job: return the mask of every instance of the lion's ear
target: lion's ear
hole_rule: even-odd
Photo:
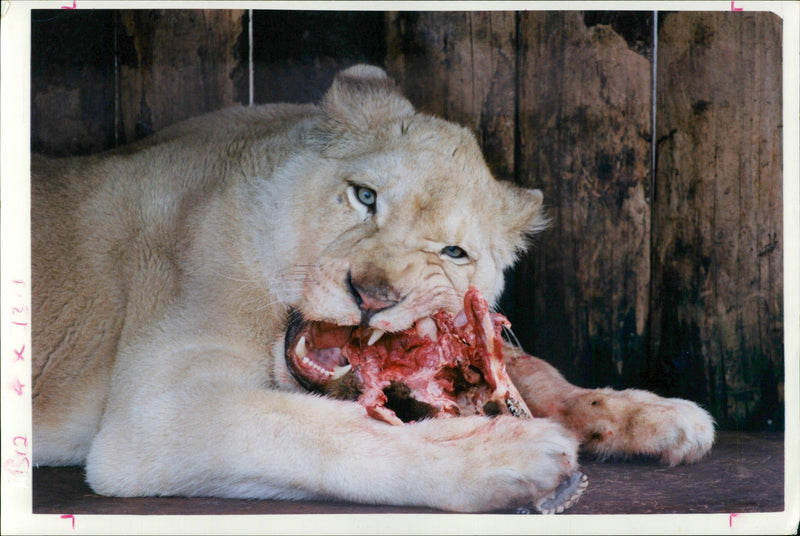
[[[336,127],[348,130],[365,131],[382,123],[414,114],[414,109],[410,102],[401,95],[395,84],[387,75],[385,71],[377,67],[368,65],[356,65],[340,72],[336,76],[331,87],[322,100],[321,107],[327,118]]]
[[[524,188],[509,184],[508,187],[513,190],[512,205],[505,211],[507,228],[511,230],[518,238],[516,249],[521,250],[526,249],[531,238],[537,233],[548,227],[550,222],[543,207],[543,194],[541,190]]]

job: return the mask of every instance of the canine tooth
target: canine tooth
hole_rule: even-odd
[[[306,344],[306,340],[305,336],[301,336],[301,337],[296,346],[295,352],[301,359],[306,357],[308,353],[308,349]]]
[[[379,329],[374,329],[368,341],[367,346],[371,346],[376,342],[383,336],[385,332],[384,331]]]
[[[343,376],[352,369],[352,364],[348,364],[344,366],[335,367],[333,370],[332,379],[337,379]]]
[[[416,325],[417,333],[421,338],[426,336],[430,338],[432,342],[438,342],[438,329],[436,324],[434,320],[430,317],[425,317],[417,320]]]

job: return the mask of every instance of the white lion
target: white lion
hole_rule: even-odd
[[[466,416],[393,426],[368,417],[358,403],[311,394],[299,385],[283,358],[290,311],[307,322],[324,321],[344,326],[367,325],[380,333],[404,330],[439,308],[456,312],[470,284],[492,301],[502,292],[503,272],[526,246],[526,237],[542,227],[542,194],[493,179],[469,130],[417,112],[379,68],[358,65],[339,74],[320,105],[273,105],[226,110],[184,122],[134,145],[97,156],[65,160],[33,159],[34,450],[37,464],[86,464],[88,481],[97,493],[120,496],[169,495],[299,499],[335,498],[368,503],[421,505],[457,511],[482,511],[534,503],[545,512],[571,506],[585,485],[576,478],[578,446],[601,453],[648,454],[673,463],[696,461],[710,449],[714,435],[712,418],[695,404],[639,391],[586,390],[570,385],[548,364],[508,348],[507,369],[536,418]],[[321,359],[308,365],[332,375],[335,367]]]

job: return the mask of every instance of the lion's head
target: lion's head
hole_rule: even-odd
[[[294,257],[285,285],[296,288],[285,301],[295,310],[285,339],[287,362],[295,377],[308,388],[318,388],[338,377],[344,363],[337,348],[354,328],[375,330],[375,334],[405,330],[440,309],[457,312],[469,285],[476,287],[491,303],[499,297],[503,287],[503,272],[526,246],[526,238],[543,226],[542,193],[497,180],[491,175],[472,133],[464,128],[416,111],[381,69],[358,65],[339,74],[322,101],[318,120],[305,132],[307,151],[293,163],[291,174],[303,176],[303,197],[294,206]]]

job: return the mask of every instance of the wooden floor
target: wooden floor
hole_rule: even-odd
[[[721,432],[712,453],[698,464],[688,466],[668,467],[646,460],[610,461],[581,460],[582,471],[589,477],[589,487],[578,504],[569,510],[570,514],[728,513],[765,512],[783,511],[784,506],[784,446],[782,434],[758,434]],[[94,494],[85,482],[85,474],[81,467],[40,467],[33,471],[33,513],[133,515],[172,514],[233,514],[400,513],[433,513],[430,509],[358,505],[339,502],[295,502],[172,497],[164,498],[110,498]]]

